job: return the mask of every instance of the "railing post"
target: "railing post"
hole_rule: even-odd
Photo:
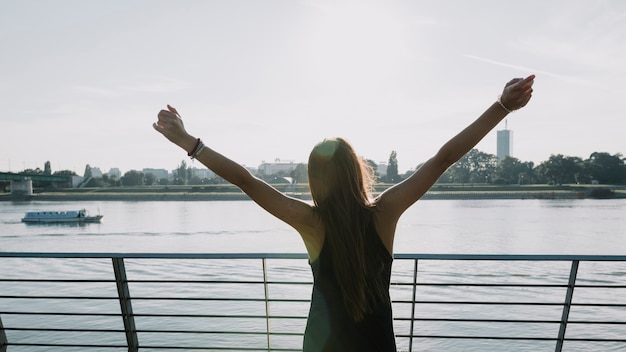
[[[112,259],[116,281],[118,294],[126,336],[129,352],[138,352],[139,345],[135,325],[127,278],[123,258],[118,258],[114,257]]]
[[[263,279],[264,287],[265,309],[266,316],[267,346],[267,351],[271,351],[271,337],[270,318],[269,320],[270,314],[269,291],[268,285],[267,272],[266,258],[262,258]]]
[[[418,263],[418,259],[414,259],[413,283],[412,301],[411,312],[410,330],[409,345],[409,352],[412,352],[414,329],[415,316],[416,300],[417,281]]]
[[[562,351],[565,335],[567,325],[573,296],[579,263],[579,260],[573,260],[572,263],[568,282],[568,286],[565,299],[560,325],[555,352],[560,352]]]
[[[263,274],[264,291],[265,305],[266,320],[267,342],[267,351],[271,351],[271,337],[270,318],[269,320],[270,314],[269,292],[267,274],[266,258],[262,258]]]
[[[8,341],[6,336],[5,331],[3,326],[1,316],[0,319],[0,352],[5,352],[7,351]]]

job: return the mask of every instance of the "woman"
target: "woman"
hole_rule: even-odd
[[[293,227],[301,236],[307,250],[314,277],[314,287],[304,340],[304,351],[396,351],[389,288],[394,237],[397,222],[404,211],[421,197],[449,167],[470,150],[509,113],[526,105],[531,98],[534,74],[524,78],[516,78],[506,84],[498,101],[492,104],[479,118],[450,140],[431,158],[405,180],[389,188],[375,198],[371,197],[372,174],[363,160],[358,157],[348,142],[340,138],[327,139],[315,146],[309,157],[309,183],[313,204],[287,196],[248,172],[245,168],[204,145],[201,140],[187,133],[178,112],[168,105],[168,110],[160,110],[154,128],[217,174],[240,188],[253,200],[270,213]]]

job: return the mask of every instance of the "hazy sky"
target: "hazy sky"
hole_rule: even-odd
[[[397,152],[400,171],[411,169],[431,156],[447,140],[480,115],[494,101],[509,78],[537,74],[534,97],[526,108],[508,116],[508,128],[514,131],[513,156],[523,161],[543,162],[553,153],[586,158],[593,152],[626,153],[626,1],[550,0],[511,1],[505,0],[346,1],[328,0],[172,1],[0,0],[0,95],[2,110],[0,125],[0,172],[41,167],[49,160],[54,171],[70,168],[82,176],[86,163],[105,171],[115,166],[124,171],[149,167],[173,169],[188,156],[152,129],[158,111],[168,103],[179,109],[189,131],[213,148],[247,166],[258,166],[262,161],[287,160],[305,163],[313,145],[327,136],[343,136],[352,142],[360,155],[375,161],[386,161],[393,149]],[[477,148],[488,153],[496,154],[496,134],[494,129]]]

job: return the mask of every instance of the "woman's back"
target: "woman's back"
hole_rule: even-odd
[[[304,346],[304,352],[331,351],[396,351],[391,304],[388,292],[392,261],[392,257],[378,237],[374,226],[371,221],[364,234],[365,252],[367,260],[368,281],[381,281],[384,286],[384,297],[370,299],[369,309],[361,320],[356,322],[346,308],[341,290],[333,269],[334,264],[330,246],[325,242],[318,258],[311,263],[314,279],[314,284],[308,321],[305,333]]]

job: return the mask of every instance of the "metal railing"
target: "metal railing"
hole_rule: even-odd
[[[256,254],[46,253],[0,253],[0,352],[50,350],[110,351],[212,350],[217,351],[299,351],[307,314],[312,280],[306,254]],[[626,350],[626,256],[541,255],[396,254],[391,287],[396,335],[399,351],[437,350],[536,350]]]

